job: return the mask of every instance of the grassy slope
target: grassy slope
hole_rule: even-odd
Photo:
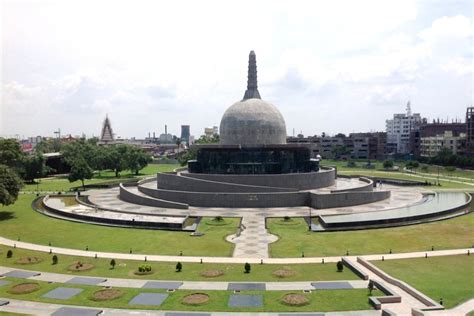
[[[238,225],[238,219],[226,219],[227,225],[220,226],[208,225],[205,220],[200,226],[200,230],[205,235],[201,237],[193,237],[187,232],[122,228],[77,223],[51,218],[33,211],[31,205],[34,195],[26,194],[20,196],[17,202],[13,205],[0,207],[0,235],[7,238],[15,239],[19,238],[23,241],[45,245],[51,242],[53,246],[80,249],[85,249],[87,245],[90,251],[100,251],[128,253],[131,248],[136,253],[171,255],[178,255],[181,250],[184,255],[199,256],[231,256],[233,249],[233,244],[226,242],[224,237],[235,232]]]
[[[436,301],[443,297],[444,304],[447,308],[451,308],[469,299],[474,298],[474,255],[469,256],[465,255],[463,256],[452,256],[421,258],[397,260],[375,261],[374,264],[389,274],[410,284]]]
[[[10,279],[14,283],[4,286],[0,286],[0,296],[3,297],[60,304],[68,304],[104,308],[150,309],[175,310],[198,311],[247,311],[251,312],[266,311],[270,312],[277,311],[335,311],[358,310],[372,309],[368,302],[368,293],[367,289],[314,291],[307,295],[310,300],[310,304],[300,307],[289,307],[279,302],[279,300],[284,294],[292,292],[280,291],[245,291],[240,294],[256,294],[263,295],[263,306],[255,308],[231,308],[227,306],[228,302],[229,296],[233,294],[231,291],[201,291],[179,290],[173,293],[167,293],[169,296],[160,307],[136,305],[128,305],[128,302],[136,295],[143,292],[150,293],[165,293],[165,290],[134,289],[128,288],[122,289],[125,294],[121,297],[111,301],[107,301],[97,302],[90,299],[94,292],[103,288],[95,286],[67,285],[68,287],[81,288],[85,290],[69,300],[61,300],[42,298],[41,296],[53,289],[64,285],[56,283],[50,284],[43,282],[37,282],[41,287],[38,291],[27,294],[14,295],[7,292],[10,287],[16,284],[25,282],[24,280]],[[180,303],[183,297],[196,292],[209,294],[210,299],[208,303],[198,306],[191,306]],[[376,291],[373,295],[380,295]]]
[[[288,225],[280,218],[268,219],[267,224],[270,232],[281,237],[277,242],[270,245],[270,249],[272,257],[299,257],[304,250],[305,256],[333,256],[344,255],[348,249],[351,255],[362,254],[388,253],[391,248],[393,252],[407,252],[429,250],[433,246],[437,249],[444,249],[468,247],[474,244],[474,213],[448,220],[431,223],[393,228],[353,231],[317,233],[309,232],[306,222],[300,218],[294,218]]]
[[[243,264],[183,263],[183,269],[179,274],[175,270],[176,262],[147,262],[152,266],[154,273],[150,275],[138,276],[133,273],[143,262],[127,260],[116,260],[116,266],[112,270],[110,266],[110,259],[99,259],[58,255],[58,264],[52,266],[52,255],[50,254],[16,248],[16,249],[0,245],[0,266],[7,266],[15,268],[65,274],[69,274],[119,278],[174,280],[213,281],[242,281],[246,282],[253,281],[303,281],[358,280],[357,276],[348,269],[338,273],[334,263],[328,264],[306,264],[282,265],[256,264],[251,266],[251,273],[245,274]],[[77,261],[94,264],[94,269],[89,271],[77,272],[68,271],[68,267]],[[274,270],[288,268],[295,271],[295,276],[280,278],[273,275]],[[202,271],[213,269],[224,271],[224,275],[213,278],[207,278],[200,275]],[[19,258],[35,257],[42,258],[42,262],[35,264],[16,264]],[[9,249],[13,251],[13,258],[6,259],[6,254]]]

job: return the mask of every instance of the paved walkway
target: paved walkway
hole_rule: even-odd
[[[261,259],[269,257],[269,244],[278,240],[278,237],[269,233],[266,228],[264,216],[246,216],[243,217],[239,228],[237,234],[231,235],[226,238],[226,240],[236,245],[234,249],[233,257],[238,258],[259,258]]]
[[[229,290],[229,284],[257,284],[262,286],[264,290],[273,291],[287,290],[290,291],[315,290],[315,285],[322,284],[320,285],[328,284],[335,289],[340,288],[346,288],[349,286],[354,289],[367,288],[368,281],[358,280],[319,281],[305,281],[287,282],[283,281],[275,282],[247,282],[193,281],[165,280],[124,279],[118,278],[108,278],[97,276],[83,276],[67,274],[62,274],[19,269],[0,266],[0,276],[15,271],[21,271],[38,274],[26,277],[27,279],[48,282],[67,283],[78,277],[92,281],[102,281],[96,285],[103,286],[135,288],[143,288],[148,282],[164,288],[178,288],[184,290]]]
[[[38,315],[50,315],[58,313],[54,315],[68,315],[59,313],[60,309],[65,307],[81,309],[84,312],[80,314],[78,313],[75,315],[92,315],[86,312],[93,310],[102,311],[101,315],[123,315],[146,316],[152,315],[163,316],[190,316],[194,315],[199,316],[203,315],[208,316],[223,316],[227,315],[244,316],[259,316],[292,315],[293,314],[282,313],[250,313],[240,312],[236,313],[228,312],[215,312],[211,313],[201,312],[184,312],[137,310],[116,309],[106,308],[87,308],[80,306],[63,305],[55,304],[42,303],[12,299],[6,299],[0,298],[0,300],[6,300],[10,303],[0,307],[0,311],[19,313],[23,313]],[[363,311],[337,312],[322,313],[312,312],[304,313],[304,315],[324,316],[364,316],[381,315],[381,311],[369,310],[365,310]]]
[[[180,256],[151,255],[143,254],[112,253],[108,252],[99,252],[65,248],[52,247],[23,242],[0,237],[0,243],[7,246],[38,251],[50,253],[50,249],[53,253],[86,257],[95,257],[96,254],[98,258],[119,259],[143,261],[146,256],[147,261],[179,262],[200,262],[202,260],[207,263],[261,263],[260,258],[248,257],[202,257]],[[382,256],[385,260],[411,258],[416,258],[428,256],[441,256],[467,254],[468,250],[472,254],[474,254],[474,247],[468,248],[445,250],[426,251],[405,253],[363,255],[359,256],[367,260],[381,260]],[[291,264],[320,263],[324,259],[325,262],[336,262],[340,260],[340,256],[326,257],[266,258],[263,262],[267,264]],[[354,255],[352,258],[356,258]]]

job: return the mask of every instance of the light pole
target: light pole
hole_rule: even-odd
[[[312,209],[313,208],[309,207],[309,228],[308,226],[309,231],[311,231],[312,225]]]
[[[438,165],[437,168],[437,185],[439,186],[440,185],[439,178],[440,167]]]

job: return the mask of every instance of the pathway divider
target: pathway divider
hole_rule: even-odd
[[[121,253],[97,252],[92,249],[84,250],[47,246],[18,241],[0,237],[0,244],[7,246],[49,253],[75,256],[130,260],[143,261],[150,261],[202,263],[220,263],[231,263],[270,264],[297,264],[320,263],[334,263],[340,261],[342,256],[322,257],[307,257],[285,258],[261,258],[243,257],[239,258],[233,257],[211,257],[189,256],[175,256]],[[360,257],[366,260],[381,260],[383,256],[385,260],[392,260],[410,258],[416,258],[436,256],[460,255],[469,253],[474,254],[474,248],[468,248],[419,252],[404,253],[396,254],[387,254],[365,255]],[[357,256],[346,256],[347,258],[356,260]]]

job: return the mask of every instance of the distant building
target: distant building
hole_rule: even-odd
[[[447,148],[454,154],[458,154],[462,153],[465,146],[466,138],[466,134],[460,133],[455,136],[452,131],[443,131],[445,133],[434,136],[425,137],[421,137],[420,154],[423,157],[433,157],[437,155],[443,148]]]
[[[188,125],[181,125],[181,137],[180,137],[183,142],[188,143],[189,143],[190,137],[190,126]]]
[[[470,156],[474,156],[474,107],[468,107],[466,111],[466,148],[465,153]]]
[[[100,144],[106,145],[107,144],[111,144],[115,143],[114,135],[113,132],[110,121],[108,117],[108,115],[106,115],[106,117],[103,123],[103,124],[100,136],[99,143]]]
[[[287,143],[300,143],[307,144],[311,151],[311,157],[315,159],[318,155],[325,159],[332,159],[336,158],[349,159],[373,159],[377,160],[385,159],[387,152],[386,144],[387,134],[383,132],[376,132],[372,133],[353,133],[348,136],[341,134],[334,136],[330,136],[326,135],[322,136],[298,137],[287,137]]]
[[[407,154],[412,153],[410,143],[410,139],[411,135],[414,131],[418,130],[421,125],[427,120],[422,118],[419,113],[413,113],[412,115],[410,102],[407,103],[406,113],[394,114],[392,119],[386,120],[387,147],[394,151],[390,152],[393,154]]]
[[[450,122],[435,120],[431,123],[426,123],[422,124],[418,130],[412,132],[410,139],[410,146],[415,157],[416,156],[426,156],[426,154],[422,154],[421,143],[423,138],[434,137],[447,133],[451,133],[454,137],[458,137],[462,134],[466,134],[467,127],[466,123],[460,122]]]
[[[219,133],[219,131],[218,126],[214,126],[212,127],[205,127],[204,130],[204,136],[208,138],[212,138],[214,135],[218,135]]]

